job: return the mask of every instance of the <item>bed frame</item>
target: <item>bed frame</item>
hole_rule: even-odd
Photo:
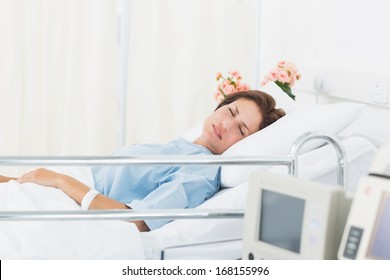
[[[316,132],[308,132],[299,137],[292,146],[290,154],[285,157],[266,158],[256,157],[237,157],[215,156],[161,156],[154,158],[148,156],[136,157],[24,157],[22,156],[0,157],[0,165],[9,166],[36,166],[49,165],[53,166],[112,165],[123,165],[132,164],[136,165],[149,164],[178,165],[188,165],[192,164],[203,165],[287,165],[289,175],[298,176],[298,157],[303,146],[309,141],[316,139],[323,139],[335,148],[337,155],[337,178],[338,184],[346,188],[347,184],[346,167],[347,162],[345,149],[339,139],[333,135],[327,133],[315,131]],[[50,220],[123,220],[130,221],[144,219],[176,219],[239,218],[243,218],[245,210],[231,210],[217,209],[213,210],[189,209],[156,209],[139,211],[130,209],[124,210],[58,211],[0,211],[0,221]]]

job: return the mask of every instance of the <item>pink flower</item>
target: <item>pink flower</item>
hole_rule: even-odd
[[[277,81],[279,79],[280,75],[279,71],[278,69],[275,69],[271,70],[268,76],[268,79],[271,81]]]
[[[225,85],[223,87],[223,91],[225,95],[229,95],[234,93],[236,92],[236,88],[232,85],[230,84]]]
[[[219,103],[221,103],[225,97],[224,96],[220,91],[216,91],[218,92],[215,92],[214,97],[215,100]]]
[[[235,84],[234,81],[229,78],[225,79],[224,79],[221,84],[223,87],[227,87],[226,86]]]
[[[249,85],[245,84],[239,84],[237,88],[237,91],[248,91],[249,89]]]
[[[262,87],[266,85],[269,81],[270,80],[266,77],[261,81],[260,86]]]
[[[291,76],[290,79],[290,83],[289,81],[290,87],[293,87],[295,85],[296,77],[295,76]]]
[[[241,76],[239,72],[237,71],[233,71],[229,72],[230,75],[237,80],[241,80]]]
[[[280,68],[285,68],[286,62],[287,61],[280,61],[279,63],[278,61],[277,67]]]
[[[277,79],[276,80],[281,82],[284,83],[290,83],[290,78],[287,72],[283,71],[281,71],[277,74],[279,74]]]
[[[244,91],[249,90],[249,85],[242,83],[241,82],[242,78],[241,74],[237,71],[230,71],[226,77],[223,74],[219,72],[216,75],[216,80],[219,82],[217,88],[217,92],[214,93],[214,99],[219,103],[224,100],[224,98],[228,95],[230,95],[240,91]]]
[[[298,71],[294,63],[285,61],[281,61],[277,63],[277,67],[271,70],[264,78],[261,83],[262,87],[269,82],[274,82],[284,91],[292,98],[295,100],[295,96],[291,93],[291,89],[295,84],[295,82],[301,78],[301,74]]]

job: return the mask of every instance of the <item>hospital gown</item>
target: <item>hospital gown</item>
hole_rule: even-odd
[[[133,209],[173,209],[194,208],[212,196],[218,189],[220,185],[220,167],[213,165],[184,165],[180,166],[158,165],[127,165],[123,166],[98,166],[92,167],[92,171],[95,189],[106,196],[121,202]],[[114,153],[114,156],[161,155],[211,155],[211,152],[203,146],[195,144],[182,138],[179,138],[167,144],[153,144],[133,145],[121,148]],[[170,220],[160,220],[152,219],[144,221],[151,230],[161,227]]]

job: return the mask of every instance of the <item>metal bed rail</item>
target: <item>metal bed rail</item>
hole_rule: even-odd
[[[266,157],[210,156],[159,156],[159,158],[146,156],[128,157],[90,157],[86,156],[80,157],[44,157],[22,156],[0,156],[0,165],[13,166],[31,166],[44,165],[49,166],[112,165],[125,165],[129,164],[136,165],[148,164],[179,165],[287,165],[289,175],[298,176],[298,158],[302,148],[306,143],[314,139],[323,139],[335,148],[337,155],[337,176],[338,184],[344,187],[347,187],[346,168],[346,152],[341,142],[333,135],[322,132],[315,131],[305,133],[295,141],[288,156],[284,157]],[[159,209],[155,210],[145,210],[139,211],[128,209],[130,210],[100,210],[76,211],[0,211],[0,221],[43,220],[127,220],[154,219],[177,219],[222,218],[244,218],[244,210],[236,210],[226,209],[216,210],[180,209],[163,210]]]
[[[0,211],[0,221],[7,221],[30,220],[80,220],[117,220],[134,221],[144,219],[206,219],[237,218],[242,218],[244,215],[244,210],[229,210],[227,213],[226,209],[155,209],[133,210],[132,209],[126,210],[117,210],[114,209],[110,210],[76,210],[68,211],[70,210],[61,211]]]
[[[157,158],[154,156],[127,156],[129,157],[115,156],[110,157],[104,156],[83,156],[79,157],[67,156],[60,157],[54,156],[35,156],[0,156],[0,165],[7,166],[39,166],[43,165],[58,166],[82,166],[105,165],[179,165],[284,165],[291,166],[291,161],[290,157],[271,157],[273,158],[242,156],[188,156],[160,156]]]

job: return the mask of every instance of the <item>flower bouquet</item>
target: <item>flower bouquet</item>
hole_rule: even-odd
[[[268,75],[266,75],[264,79],[261,83],[261,86],[263,86],[269,82],[274,82],[290,97],[295,101],[295,96],[292,92],[291,88],[294,86],[296,81],[300,79],[301,76],[296,67],[292,62],[282,61],[278,63],[276,68],[271,70]]]
[[[225,75],[221,74],[223,73],[218,72],[216,75],[216,80],[218,84],[217,90],[214,95],[215,100],[219,103],[223,101],[227,95],[233,94],[240,91],[244,91],[249,90],[249,85],[242,83],[242,79],[241,74],[237,71],[232,71]]]

